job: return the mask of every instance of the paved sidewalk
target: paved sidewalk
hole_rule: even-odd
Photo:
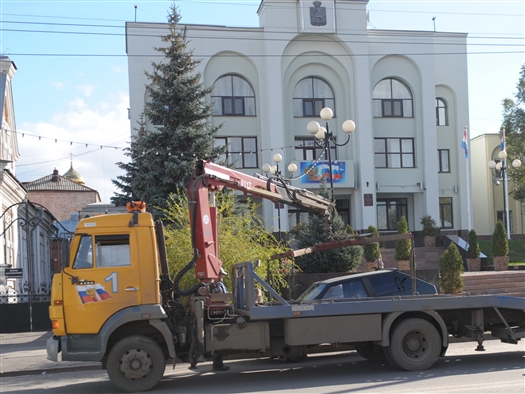
[[[52,336],[52,332],[34,332],[27,333],[0,334],[0,377],[15,376],[69,371],[77,370],[100,369],[102,363],[92,362],[55,362],[47,360],[46,343],[47,339]]]

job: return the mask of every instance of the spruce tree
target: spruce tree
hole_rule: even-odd
[[[172,4],[168,18],[168,34],[160,37],[165,45],[154,49],[164,55],[164,59],[158,63],[152,62],[153,72],[145,72],[151,84],[147,88],[150,99],[144,104],[144,116],[150,126],[146,127],[145,120],[140,120],[137,135],[132,138],[132,143],[125,153],[131,160],[131,164],[119,163],[116,164],[127,173],[112,182],[124,192],[112,198],[112,202],[121,205],[129,198],[140,199],[146,202],[152,211],[153,207],[166,208],[168,196],[184,187],[193,169],[197,159],[209,159],[216,160],[224,151],[224,147],[215,147],[214,142],[218,128],[210,124],[209,120],[212,114],[212,104],[206,101],[206,97],[211,93],[212,88],[205,88],[201,82],[202,74],[194,72],[200,61],[192,58],[192,51],[188,50],[183,31],[177,27],[180,17],[176,6]],[[159,216],[161,211],[155,209],[153,213]]]
[[[348,272],[356,268],[361,262],[362,248],[358,246],[334,249],[310,254],[296,258],[296,263],[304,273]],[[334,212],[330,233],[326,233],[323,229],[323,219],[316,215],[310,215],[307,224],[299,224],[297,231],[297,240],[299,248],[304,248],[321,243],[344,239],[348,238],[347,228],[339,214]],[[323,177],[321,184],[320,189],[318,194],[330,200],[331,195]]]

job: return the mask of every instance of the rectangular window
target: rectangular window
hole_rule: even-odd
[[[215,146],[221,146],[225,145],[227,149],[226,153],[220,159],[234,165],[239,169],[244,168],[258,168],[257,145],[257,141],[256,137],[217,137],[215,140]]]
[[[301,222],[306,224],[308,221],[309,213],[301,210],[294,207],[288,207],[288,212],[289,228],[291,229],[298,225]],[[343,220],[346,226],[350,224],[350,200],[346,199],[336,199],[336,210]]]
[[[414,140],[411,138],[374,138],[374,152],[375,168],[415,168],[414,145]]]
[[[452,197],[439,197],[440,220],[440,228],[453,228],[453,224],[452,203]]]
[[[222,115],[229,116],[245,116],[244,103],[244,97],[222,97]]]
[[[96,252],[96,261],[97,267],[106,267],[127,266],[131,265],[129,234],[124,235],[95,236]]]
[[[398,199],[377,199],[377,230],[397,230],[397,224],[403,215],[408,221],[408,216],[407,199],[403,198]]]
[[[413,117],[412,112],[412,99],[373,99],[372,108],[374,117],[401,117],[408,118]]]
[[[450,171],[449,150],[447,149],[438,149],[439,167],[439,172],[442,173],[449,173]]]
[[[319,116],[321,109],[325,107],[324,99],[302,99],[303,109],[302,117],[315,117]]]
[[[312,137],[295,137],[295,160],[302,161],[311,161],[319,159],[319,160],[326,161],[328,160],[328,156],[326,152],[323,155],[323,149],[317,145]],[[335,145],[331,144],[331,155],[332,161],[337,160],[337,156],[336,152]]]

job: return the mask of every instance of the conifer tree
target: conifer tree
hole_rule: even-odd
[[[440,285],[443,292],[447,294],[461,292],[464,286],[463,278],[461,276],[464,271],[462,258],[456,245],[452,242],[440,258]]]
[[[131,160],[131,164],[121,163],[116,164],[127,173],[112,182],[123,191],[112,198],[112,202],[121,205],[131,198],[144,200],[149,206],[150,212],[153,207],[166,208],[169,194],[181,189],[189,178],[197,159],[209,159],[216,160],[224,151],[224,147],[215,147],[214,142],[218,128],[208,123],[212,113],[212,104],[206,101],[206,97],[211,93],[212,88],[205,88],[201,82],[202,74],[194,72],[200,61],[192,58],[192,51],[188,50],[183,31],[177,27],[180,17],[176,6],[172,4],[168,17],[168,33],[160,38],[165,45],[154,49],[164,55],[164,59],[158,63],[152,62],[153,72],[146,72],[150,84],[147,89],[150,100],[144,104],[144,119],[140,120],[137,134],[125,153]],[[152,212],[159,217],[161,211]]]
[[[361,262],[362,248],[358,246],[334,249],[305,255],[296,258],[296,263],[304,273],[346,272],[355,269]],[[299,224],[297,231],[297,240],[299,248],[305,248],[316,244],[349,238],[348,237],[347,228],[339,214],[335,211],[331,227],[331,231],[328,235],[323,229],[323,219],[316,215],[310,215],[307,224]],[[329,200],[331,195],[324,178],[322,178],[320,189],[318,194]]]

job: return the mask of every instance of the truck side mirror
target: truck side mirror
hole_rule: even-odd
[[[65,268],[69,267],[70,263],[70,240],[66,238],[62,238],[61,240],[60,238],[60,255],[61,259],[62,267]]]

